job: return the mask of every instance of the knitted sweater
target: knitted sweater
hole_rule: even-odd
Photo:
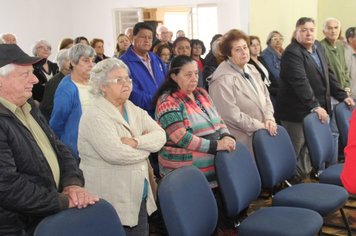
[[[180,167],[193,165],[199,168],[205,175],[210,183],[211,187],[216,186],[214,161],[217,145],[217,141],[229,133],[224,123],[220,117],[206,91],[202,88],[198,88],[193,92],[195,99],[199,101],[206,113],[198,106],[196,102],[192,100],[182,91],[178,91],[171,94],[165,93],[158,99],[156,110],[156,119],[166,132],[167,136],[167,143],[159,153],[159,158],[160,172],[163,176],[175,169]]]
[[[132,227],[138,224],[138,219],[144,188],[144,179],[149,179],[148,174],[149,164],[148,157],[151,152],[157,152],[164,144],[166,140],[164,131],[146,112],[129,101],[124,102],[129,121],[127,122],[116,107],[104,98],[100,97],[94,99],[89,107],[83,114],[79,128],[78,147],[81,159],[80,167],[83,171],[86,183],[85,186],[89,191],[107,200],[113,205],[117,212],[123,225]],[[146,205],[149,216],[156,208],[151,188],[148,188],[148,193]],[[138,143],[137,149],[121,142],[121,137],[134,137]]]

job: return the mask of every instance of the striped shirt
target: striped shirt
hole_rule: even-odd
[[[217,186],[215,175],[214,161],[217,145],[217,141],[225,134],[229,133],[223,121],[214,106],[206,91],[202,88],[198,88],[192,92],[196,99],[205,110],[205,112],[197,105],[196,101],[191,100],[184,92],[178,91],[171,94],[166,93],[159,98],[156,109],[156,119],[161,126],[166,132],[167,138],[167,142],[159,153],[159,157],[160,172],[162,176],[179,167],[193,165],[197,167],[204,173],[212,188]]]

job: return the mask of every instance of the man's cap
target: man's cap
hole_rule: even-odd
[[[356,35],[356,27],[351,27],[347,29],[345,33],[346,39],[350,38],[351,37],[355,37]]]
[[[22,50],[18,45],[14,44],[0,44],[0,67],[2,67],[9,64],[26,65],[31,65],[41,60],[41,58],[37,57],[31,57]]]

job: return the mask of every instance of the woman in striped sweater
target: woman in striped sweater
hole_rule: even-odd
[[[166,132],[167,138],[167,142],[164,147],[160,150],[159,155],[160,174],[163,176],[175,169],[184,166],[194,165],[200,169],[206,176],[212,188],[217,186],[215,178],[214,162],[214,158],[217,151],[222,150],[232,151],[235,147],[235,140],[229,133],[224,123],[220,117],[207,93],[204,89],[197,87],[198,83],[198,69],[196,61],[187,56],[177,56],[172,60],[166,80],[157,93],[156,104],[156,119]]]
[[[168,74],[165,81],[159,90],[156,96],[156,119],[161,126],[166,132],[167,138],[167,142],[158,155],[160,173],[162,177],[178,167],[193,165],[200,169],[206,176],[214,193],[218,205],[219,213],[219,219],[217,233],[222,231],[222,234],[232,231],[235,232],[234,223],[234,219],[228,218],[223,210],[223,207],[218,190],[215,175],[214,160],[216,152],[222,150],[231,151],[235,149],[235,140],[230,134],[205,90],[197,87],[198,83],[198,66],[196,61],[188,56],[182,55],[176,57],[172,60]]]

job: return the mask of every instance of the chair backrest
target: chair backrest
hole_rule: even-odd
[[[334,153],[334,145],[332,133],[330,127],[328,123],[321,123],[316,113],[310,113],[304,118],[303,122],[303,126],[304,134],[306,142],[309,152],[311,160],[312,165],[315,170],[319,170],[324,167],[324,163],[331,161]]]
[[[252,200],[256,200],[260,193],[261,185],[260,177],[252,156],[245,145],[241,143],[237,143],[235,151],[229,152],[224,151],[217,153],[215,161],[216,173],[220,189],[225,206],[227,214],[231,217],[237,216],[241,211],[248,207]]]
[[[342,148],[346,147],[348,138],[348,133],[350,121],[352,113],[353,110],[350,110],[347,105],[343,102],[341,102],[335,106],[335,117],[337,126],[339,131]]]
[[[282,126],[278,125],[277,128],[277,136],[271,136],[266,129],[261,129],[255,132],[253,138],[253,147],[256,161],[259,172],[261,177],[262,185],[267,188],[272,188],[278,184],[292,177],[296,169],[296,156],[295,151],[288,133]]]
[[[218,214],[216,201],[206,178],[202,172],[197,168],[193,166],[188,166],[186,167],[178,168],[167,175],[160,181],[158,188],[158,198],[164,222],[170,236],[199,236],[212,235],[217,224]]]
[[[77,235],[95,236],[99,235],[104,236],[110,236],[114,235],[119,236],[124,236],[125,234],[124,230],[116,211],[111,204],[101,198],[100,201],[93,205],[82,209],[73,208],[65,210],[53,215],[47,217],[40,222],[35,231],[34,235],[37,236],[79,236]]]

